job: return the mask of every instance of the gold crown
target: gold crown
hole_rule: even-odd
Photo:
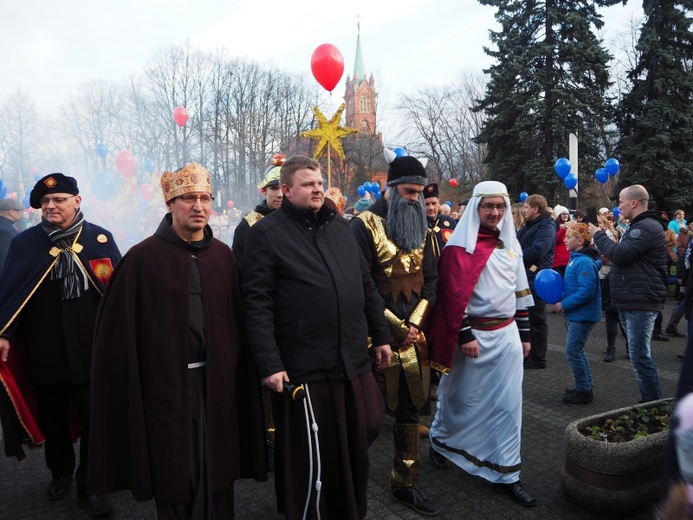
[[[174,172],[165,171],[161,177],[161,182],[165,203],[174,198],[187,193],[198,192],[212,193],[211,188],[210,173],[204,168],[196,163],[192,163]]]

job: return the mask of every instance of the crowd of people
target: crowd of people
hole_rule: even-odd
[[[85,220],[77,180],[58,172],[44,176],[31,191],[31,207],[41,211],[41,221],[21,232],[17,225],[23,208],[13,198],[0,201],[0,412],[6,455],[24,459],[24,446],[42,446],[51,477],[46,498],[62,501],[76,485],[79,505],[98,517],[113,512],[107,494],[128,488],[136,500],[154,500],[159,519],[217,519],[234,517],[234,481],[245,477],[263,481],[273,470],[277,510],[288,518],[364,519],[367,513],[368,451],[388,414],[394,417],[393,456],[390,477],[392,499],[425,516],[437,516],[441,510],[419,485],[420,437],[430,438],[429,461],[440,471],[452,464],[487,481],[522,507],[534,507],[537,499],[521,484],[522,386],[525,370],[547,369],[547,304],[535,288],[538,273],[554,268],[563,279],[563,294],[551,309],[566,316],[566,358],[575,382],[562,399],[571,406],[590,402],[596,397],[585,345],[593,327],[605,317],[607,340],[604,362],[613,362],[620,326],[643,403],[663,397],[651,347],[674,267],[682,302],[672,315],[665,332],[679,337],[678,325],[693,303],[693,277],[689,276],[693,233],[680,210],[671,221],[660,211],[649,209],[649,195],[642,185],[627,186],[619,195],[620,218],[604,207],[594,216],[558,205],[551,209],[544,195],[532,194],[521,204],[513,204],[504,183],[481,181],[456,212],[441,202],[438,184],[429,182],[422,162],[384,150],[389,167],[385,189],[374,200],[360,199],[350,208],[337,188],[325,190],[319,163],[297,155],[271,165],[258,187],[265,198],[233,227],[232,248],[217,238],[231,227],[212,215],[213,189],[208,171],[195,163],[160,176],[165,207],[155,232],[122,255],[112,233]],[[672,448],[668,482],[691,478],[690,460],[679,463]],[[431,413],[431,398],[438,400],[430,431],[420,418]],[[688,381],[680,384],[680,398],[691,389]],[[81,437],[78,460],[72,444]]]

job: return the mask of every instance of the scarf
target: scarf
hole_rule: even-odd
[[[67,228],[63,229],[43,219],[41,223],[42,228],[58,251],[57,260],[51,272],[51,280],[63,279],[61,291],[62,299],[66,300],[78,298],[87,290],[89,281],[88,276],[77,256],[77,251],[73,247],[76,238],[81,230],[84,219],[82,212],[78,207],[73,223]]]

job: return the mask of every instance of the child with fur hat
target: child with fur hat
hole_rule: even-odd
[[[564,290],[562,300],[556,303],[553,312],[565,312],[565,318],[567,334],[566,339],[566,355],[573,371],[575,382],[575,388],[567,389],[563,398],[564,402],[570,404],[590,403],[593,399],[593,388],[589,362],[584,351],[585,344],[594,325],[601,320],[601,293],[599,275],[600,260],[598,251],[591,245],[591,238],[588,224],[571,222],[567,225],[565,243],[566,249],[571,253],[564,277]]]

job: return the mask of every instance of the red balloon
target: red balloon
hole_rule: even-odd
[[[315,78],[321,86],[330,92],[334,89],[342,77],[344,69],[344,61],[342,53],[332,44],[322,44],[316,48],[311,57],[311,69]]]
[[[183,106],[179,106],[174,109],[173,114],[173,119],[176,124],[180,127],[185,126],[188,120],[188,114],[186,109]]]
[[[145,201],[151,201],[153,198],[155,194],[155,187],[150,184],[143,184],[140,189],[140,193],[142,197]]]
[[[457,180],[458,179],[452,178],[449,181],[449,185],[452,187],[458,187],[459,184]]]
[[[233,208],[234,204],[235,203],[231,200],[230,199],[227,203],[228,208],[231,209]]]
[[[132,155],[128,150],[123,150],[118,153],[115,162],[116,166],[120,173],[125,177],[134,177],[136,172],[135,159]]]

